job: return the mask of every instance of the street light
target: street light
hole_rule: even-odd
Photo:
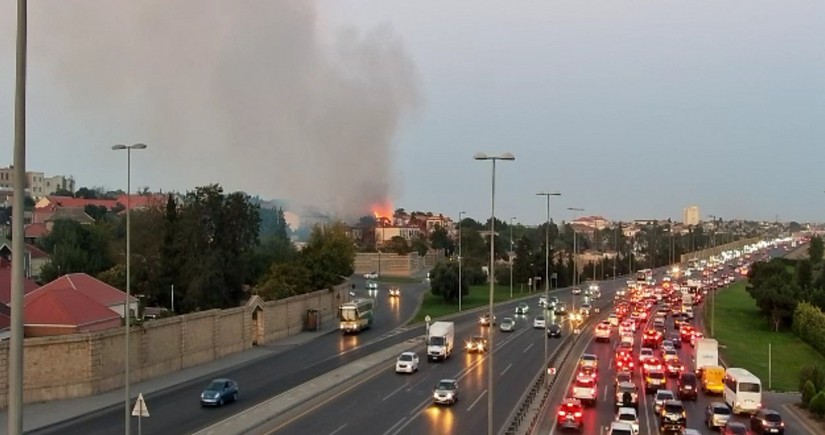
[[[458,244],[459,248],[458,259],[459,269],[458,276],[459,280],[458,289],[459,290],[458,295],[458,309],[460,313],[462,310],[462,260],[463,262],[462,253],[462,216],[467,213],[464,211],[459,211],[459,220],[458,227],[459,231],[458,238]]]
[[[514,251],[513,236],[513,222],[517,217],[510,217],[510,252],[508,256],[509,260],[510,276],[510,298],[513,299],[513,260],[512,256]]]
[[[491,201],[490,240],[490,256],[489,277],[490,281],[489,296],[489,312],[490,326],[488,332],[489,351],[488,366],[488,435],[494,435],[493,420],[493,390],[494,386],[493,363],[493,328],[492,324],[494,303],[495,260],[495,252],[494,248],[495,240],[495,184],[496,164],[497,160],[510,161],[516,160],[512,153],[505,153],[497,155],[488,155],[484,153],[477,153],[473,156],[475,160],[490,160],[492,164]]]
[[[546,217],[545,240],[545,292],[544,296],[545,304],[543,308],[544,312],[544,318],[548,319],[549,316],[547,307],[549,307],[549,283],[550,279],[549,268],[550,263],[549,250],[550,201],[551,196],[561,196],[561,193],[557,192],[552,192],[548,193],[544,192],[536,193],[537,196],[544,196],[546,199]],[[543,367],[547,365],[548,359],[548,343],[546,331],[544,331],[544,360]],[[549,386],[549,377],[545,375],[545,384]]]
[[[147,149],[147,145],[140,143],[127,146],[122,144],[112,146],[112,150],[118,151],[122,150],[126,150],[127,154],[127,172],[126,211],[126,296],[124,309],[125,327],[125,360],[124,364],[125,392],[125,432],[127,435],[131,434],[130,427],[131,410],[130,385],[130,329],[131,317],[130,302],[131,298],[130,285],[130,221],[131,199],[131,151]]]
[[[579,273],[578,269],[577,246],[577,233],[575,229],[571,223],[571,228],[573,229],[574,235],[573,257],[574,261],[574,286],[578,284],[578,277]],[[577,218],[577,212],[584,212],[585,210],[583,208],[569,207],[566,210],[574,212],[574,216],[573,223]],[[575,312],[575,296],[571,294],[572,301],[573,307],[572,307]]]

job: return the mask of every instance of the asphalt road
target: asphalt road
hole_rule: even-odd
[[[363,379],[353,387],[317,404],[307,405],[302,412],[286,421],[274,420],[266,433],[273,434],[307,433],[344,435],[369,433],[386,435],[440,433],[470,434],[487,432],[488,366],[491,355],[469,354],[462,348],[464,342],[473,336],[487,334],[487,328],[478,325],[478,316],[474,314],[455,319],[457,347],[451,358],[444,362],[426,362],[424,345],[416,350],[421,360],[419,372],[411,375],[395,374],[392,364]],[[517,331],[504,333],[496,325],[493,329],[494,350],[492,354],[494,366],[494,422],[496,432],[507,424],[506,420],[522,395],[543,365],[545,331],[532,328],[533,319],[540,311],[537,296],[528,300],[531,310],[527,316],[517,317]],[[459,379],[460,390],[458,403],[450,407],[433,405],[432,400],[433,388],[438,381],[445,378]],[[611,302],[615,289],[625,280],[601,282],[603,296],[599,303]],[[513,317],[515,302],[496,306],[495,312],[498,320],[508,316]],[[569,307],[572,297],[568,288],[550,292]],[[548,339],[548,348],[551,353],[561,340]],[[579,296],[575,305],[580,305],[583,298]],[[565,328],[564,333],[570,333],[569,324]]]
[[[397,285],[402,289],[402,298],[387,298],[388,283],[379,283],[374,326],[358,335],[346,336],[336,332],[324,335],[307,343],[285,351],[275,344],[271,346],[273,354],[241,366],[200,378],[186,380],[182,383],[156,393],[145,395],[152,417],[141,420],[143,433],[157,435],[190,433],[210,425],[334,369],[363,357],[382,348],[422,333],[423,327],[417,331],[398,328],[413,317],[427,286],[423,283]],[[124,432],[123,409],[120,404],[93,413],[30,432],[36,434],[62,434],[107,435]],[[200,393],[207,383],[214,377],[226,377],[236,380],[240,387],[240,401],[220,408],[202,408],[199,403]],[[363,277],[352,277],[356,295],[367,295]],[[132,430],[137,434],[137,424],[133,421]]]
[[[584,433],[608,433],[610,423],[615,420],[614,392],[613,383],[616,372],[613,361],[618,340],[618,333],[614,328],[610,343],[592,341],[594,328],[586,332],[589,343],[585,352],[597,355],[599,359],[598,381],[599,395],[595,407],[586,408],[584,418]],[[649,434],[658,433],[658,419],[653,408],[653,395],[644,395],[640,367],[634,373],[634,379],[640,391],[638,414],[641,434]],[[688,419],[687,427],[699,430],[703,434],[719,433],[708,429],[704,424],[704,409],[713,401],[725,402],[721,396],[709,396],[700,392],[697,401],[684,401]],[[572,375],[565,379],[565,394],[557,394],[549,401],[542,419],[535,433],[542,434],[563,433],[555,425],[555,412],[561,401],[571,389]],[[782,404],[788,400],[769,393],[763,393],[763,400],[767,407],[779,411],[785,420],[787,434],[804,434],[808,433],[799,422],[782,410]],[[688,342],[683,344],[678,356],[687,369],[693,370],[693,349]],[[646,328],[638,328],[635,339],[636,357],[642,340],[642,331]],[[697,309],[693,325],[701,327],[702,309]],[[667,329],[666,335],[675,330],[670,315],[666,321]],[[676,380],[669,378],[667,388],[676,392]],[[749,418],[738,416],[734,419],[749,425]],[[785,251],[773,250],[772,255],[781,255]],[[708,298],[704,299],[703,306],[707,303]]]

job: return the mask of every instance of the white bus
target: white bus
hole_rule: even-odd
[[[340,329],[344,334],[353,332],[357,333],[372,326],[374,318],[373,307],[373,299],[356,299],[351,302],[345,303],[340,306],[338,312],[338,316],[340,323]]]
[[[724,398],[727,405],[732,409],[734,414],[743,413],[753,413],[762,407],[762,388],[760,379],[744,368],[728,368],[725,375],[724,384]]]

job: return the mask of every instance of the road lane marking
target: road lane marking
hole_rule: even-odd
[[[608,393],[608,388],[605,384],[604,391],[603,400],[606,401],[607,401]]]
[[[397,422],[389,429],[385,432],[384,433],[383,435],[387,435],[391,433],[396,427],[404,422],[407,418],[408,417],[403,417]]]
[[[485,389],[477,398],[467,409],[468,413],[487,393],[489,391]]]
[[[408,386],[405,384],[403,385],[402,385],[390,393],[381,400],[384,401],[385,401],[403,389]]]
[[[533,343],[532,343],[526,347],[523,351],[523,353],[525,353],[535,344]]]
[[[329,434],[330,435],[334,435],[344,429],[348,424],[349,423],[344,423],[343,425],[338,428],[334,431]]]
[[[513,364],[511,363],[499,374],[502,376],[511,368]]]

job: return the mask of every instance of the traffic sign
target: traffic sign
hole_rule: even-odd
[[[549,367],[547,371],[548,373],[548,375],[555,375],[557,370],[555,367]]]
[[[426,323],[430,323],[431,321],[431,317],[428,315],[426,315],[424,320],[425,320]]]
[[[144,417],[148,417],[150,416],[142,393],[140,393],[137,399],[134,407],[132,411],[132,416]]]

